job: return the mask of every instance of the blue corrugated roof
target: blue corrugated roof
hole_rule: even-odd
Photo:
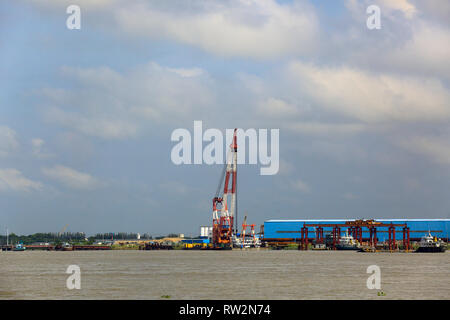
[[[303,226],[304,223],[331,224],[338,223],[342,223],[346,221],[354,221],[358,219],[298,219],[294,220],[266,220],[264,223],[264,238],[300,238],[301,236],[300,230]],[[412,232],[411,233],[411,238],[419,238],[424,235],[422,233],[413,231],[419,231],[426,233],[428,230],[433,231],[441,231],[439,232],[431,232],[435,236],[447,239],[450,234],[450,219],[396,219],[374,219],[375,221],[389,223],[406,223]],[[379,239],[383,241],[388,236],[386,227],[377,227],[378,230],[382,231],[378,236]],[[368,229],[363,227],[363,237],[368,237]],[[312,237],[314,232],[314,227],[308,227],[310,233]],[[329,227],[325,227],[324,232],[329,232],[333,229]],[[402,230],[399,226],[396,232],[401,234]],[[345,228],[341,230],[345,233]]]
[[[359,219],[350,218],[346,219],[327,219],[323,218],[321,219],[284,219],[280,220],[272,219],[267,220],[264,222],[305,222],[324,221],[355,221]],[[405,219],[400,218],[390,219],[385,218],[381,219],[375,219],[373,220],[380,221],[422,221],[420,222],[429,221],[450,221],[450,219],[443,218],[441,219],[416,219],[412,218],[412,219],[405,218]]]

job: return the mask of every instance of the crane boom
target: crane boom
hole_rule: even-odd
[[[237,165],[237,129],[234,129],[233,138],[230,147],[230,151],[227,156],[227,161],[225,173],[221,175],[221,183],[225,175],[223,190],[223,196],[216,195],[213,199],[213,246],[230,246],[232,239],[235,212],[236,208],[236,187]],[[231,189],[229,189],[230,180],[231,178]],[[230,194],[232,199],[229,199]],[[231,200],[230,203],[227,202]]]
[[[58,236],[60,236],[64,233],[68,226],[68,224],[66,224],[58,234]]]

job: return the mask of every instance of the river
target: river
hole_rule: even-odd
[[[350,251],[275,251],[261,250],[207,251],[115,251],[90,251],[56,252],[37,251],[21,252],[0,252],[0,299],[450,299],[450,253],[361,253]],[[69,265],[78,265],[80,269],[81,289],[68,289],[65,282],[69,276],[66,272]],[[381,273],[381,290],[367,289],[368,276],[367,268],[372,265],[379,266]],[[385,295],[378,295],[380,290]]]

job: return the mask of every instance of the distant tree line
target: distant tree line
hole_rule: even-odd
[[[84,241],[86,237],[85,233],[81,232],[66,232],[61,234],[57,233],[37,233],[30,235],[17,235],[13,233],[9,234],[8,239],[9,244],[14,244],[18,243],[29,244],[40,242],[46,243],[65,242],[75,242]],[[0,244],[6,245],[7,241],[6,235],[0,235]]]
[[[94,238],[97,240],[103,239],[106,240],[122,240],[137,239],[139,234],[135,233],[117,232],[119,233],[99,233],[95,234],[92,238]],[[148,234],[146,233],[140,236],[141,239],[146,239],[150,240],[154,238]]]
[[[116,233],[98,233],[87,238],[84,232],[66,232],[64,233],[37,233],[29,235],[17,235],[13,233],[9,234],[9,244],[23,243],[28,245],[34,243],[59,243],[63,242],[76,243],[92,243],[97,240],[124,240],[137,239],[138,235],[137,233],[118,232]],[[140,236],[140,240],[148,240],[168,238],[177,238],[180,234],[171,233],[165,236],[159,236],[153,237],[147,233],[145,233]],[[7,241],[6,235],[0,235],[0,245],[6,245]],[[185,236],[186,240],[193,237]]]

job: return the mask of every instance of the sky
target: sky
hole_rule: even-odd
[[[170,138],[175,129],[184,128],[192,132],[194,121],[203,121],[203,128],[279,129],[280,170],[276,175],[260,175],[259,165],[240,165],[238,169],[238,209],[240,223],[246,214],[247,222],[259,225],[268,219],[337,218],[450,218],[450,4],[447,0],[343,0],[339,1],[211,0],[207,1],[81,0],[18,0],[0,2],[0,234],[7,228],[17,234],[60,231],[66,224],[71,232],[136,232],[160,235],[170,233],[199,234],[199,226],[212,224],[212,202],[222,170],[222,165],[175,165],[169,156],[175,144]],[[66,8],[74,3],[81,8],[81,29],[68,30]],[[380,7],[381,29],[368,29],[366,8],[373,4]]]

